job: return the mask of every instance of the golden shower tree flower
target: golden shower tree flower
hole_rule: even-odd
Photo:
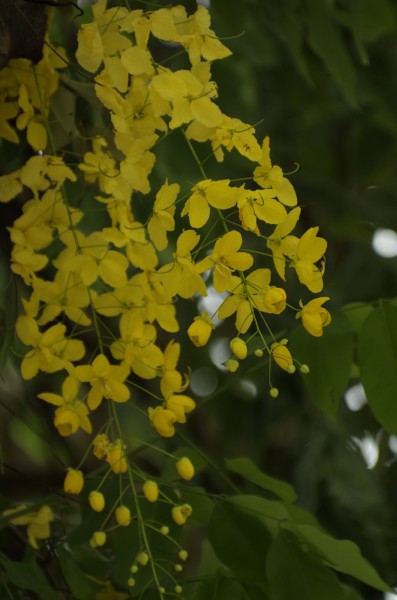
[[[90,410],[95,410],[101,403],[104,397],[120,403],[128,401],[130,397],[130,392],[128,387],[123,383],[129,374],[129,367],[125,365],[111,365],[104,354],[97,355],[92,364],[82,365],[75,367],[74,372],[74,376],[81,382],[90,383],[91,388],[88,394],[87,403]]]
[[[67,376],[62,385],[62,395],[51,393],[39,393],[38,397],[46,402],[59,407],[55,410],[54,424],[60,434],[65,437],[75,433],[80,428],[90,434],[93,430],[88,416],[89,412],[87,406],[77,398],[80,384],[73,376]]]

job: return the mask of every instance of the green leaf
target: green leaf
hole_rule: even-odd
[[[9,582],[15,585],[18,589],[27,590],[35,593],[40,600],[55,600],[57,597],[53,589],[49,584],[49,582],[36,562],[30,564],[22,562],[16,562],[1,558],[0,561],[1,566],[5,571]]]
[[[349,320],[351,324],[352,328],[354,332],[359,333],[363,323],[372,312],[374,310],[374,306],[368,303],[360,302],[353,302],[355,303],[350,303],[342,307],[341,311]]]
[[[309,525],[301,524],[303,525],[296,525],[295,529],[301,534],[303,538],[313,546],[332,568],[351,576],[381,591],[390,591],[391,588],[385,583],[371,564],[362,556],[360,551],[356,544],[348,540],[337,540],[327,533],[316,527]]]
[[[250,600],[247,595],[242,585],[237,581],[218,576],[209,581],[202,581],[195,590],[191,600],[207,600],[211,599],[222,600]]]
[[[318,600],[343,600],[345,595],[337,577],[331,570],[325,567],[318,555],[307,547],[301,546],[298,539],[290,532],[281,530],[270,549],[267,561],[267,573],[272,600]]]
[[[179,487],[182,495],[182,502],[190,504],[193,510],[191,521],[203,525],[208,524],[214,507],[214,502],[208,495],[205,489],[201,487],[184,485]]]
[[[323,0],[308,0],[307,4],[308,8],[308,41],[314,52],[321,58],[329,72],[336,82],[342,89],[346,99],[352,107],[357,107],[356,72],[340,31],[335,22],[327,3]]]
[[[264,566],[266,554],[271,541],[271,537],[268,531],[255,514],[247,514],[246,510],[241,510],[238,506],[224,500],[215,506],[208,528],[208,537],[218,558],[233,571],[236,576],[247,582],[262,582],[265,578]]]
[[[270,491],[283,500],[287,502],[293,502],[296,500],[297,496],[295,491],[291,485],[287,483],[272,477],[264,473],[248,458],[243,457],[225,461],[227,469],[241,476],[265,490]]]
[[[229,502],[249,516],[255,517],[257,519],[264,525],[273,536],[277,534],[280,523],[291,520],[287,508],[283,503],[278,501],[268,500],[259,496],[251,495],[238,495],[230,498]]]
[[[337,313],[332,315],[332,323],[324,329],[323,336],[317,338],[312,336],[302,328],[297,328],[291,337],[291,347],[293,355],[300,361],[309,365],[310,371],[303,379],[315,404],[330,417],[335,418],[338,409],[339,401],[345,389],[349,378],[353,354],[353,333],[349,321],[344,315]]]
[[[88,580],[85,573],[73,558],[72,552],[68,552],[64,549],[60,549],[58,552],[60,568],[69,588],[74,600],[91,600],[98,588],[98,586],[94,585],[92,581]]]
[[[362,382],[365,390],[368,402],[376,418],[389,433],[397,434],[397,407],[396,403],[397,391],[397,307],[383,302],[369,315],[362,327],[359,338],[359,358]]]

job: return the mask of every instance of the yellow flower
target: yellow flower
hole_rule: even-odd
[[[178,371],[176,369],[180,354],[180,344],[171,340],[167,345],[164,351],[164,362],[162,366],[162,375],[160,381],[160,387],[163,397],[166,398],[170,395],[176,392],[178,393],[184,390],[188,384],[188,377],[185,377],[185,381],[183,381],[182,374]]]
[[[91,384],[91,388],[88,394],[87,404],[90,410],[95,410],[100,404],[103,398],[110,399],[116,402],[126,402],[130,397],[130,393],[128,387],[123,383],[129,373],[129,368],[124,365],[110,365],[107,358],[103,354],[99,354],[94,360],[92,365],[84,365],[76,367],[74,373],[77,379],[82,382],[87,382]]]
[[[261,309],[265,312],[276,314],[280,314],[285,309],[287,296],[285,290],[274,286],[270,286],[268,290],[264,293],[261,305]]]
[[[189,458],[185,457],[182,457],[182,458],[178,460],[176,464],[177,470],[181,478],[185,479],[186,480],[191,480],[194,476],[195,471],[192,463]]]
[[[230,345],[230,349],[233,353],[238,359],[243,360],[247,357],[248,351],[246,343],[240,338],[235,337],[231,340]]]
[[[123,526],[127,526],[130,524],[131,520],[131,514],[130,510],[127,506],[123,505],[122,505],[118,507],[117,508],[115,512],[115,518],[118,525]]]
[[[114,473],[125,473],[128,468],[128,464],[126,459],[125,454],[124,446],[121,440],[116,440],[113,444],[108,447],[106,459]]]
[[[214,273],[213,280],[215,289],[220,293],[225,291],[230,285],[233,272],[236,270],[244,271],[251,267],[253,263],[253,259],[251,255],[245,252],[239,252],[242,242],[242,237],[239,231],[234,230],[227,233],[216,241],[212,254],[205,258],[196,265],[198,271],[202,272],[214,267]]]
[[[144,483],[143,488],[143,492],[145,497],[148,501],[153,503],[157,501],[159,494],[158,486],[157,483],[151,480],[148,480]]]
[[[262,148],[262,158],[258,161],[260,166],[256,167],[254,171],[254,180],[263,188],[272,188],[281,203],[287,206],[295,206],[297,203],[297,197],[294,189],[289,180],[284,177],[282,169],[278,165],[272,166],[270,155],[270,141],[268,136],[264,138]]]
[[[190,339],[195,346],[198,347],[204,346],[208,341],[211,335],[212,331],[215,327],[210,318],[207,311],[204,311],[202,315],[194,318],[194,322],[188,327],[187,333]]]
[[[204,180],[195,185],[191,192],[193,192],[186,202],[180,216],[188,214],[190,225],[194,228],[199,228],[203,227],[210,217],[210,206],[219,209],[227,209],[236,205],[239,189],[230,187],[230,180],[226,179],[217,181],[208,180]]]
[[[174,423],[178,420],[175,414],[172,410],[165,409],[162,407],[157,407],[154,409],[149,407],[148,411],[150,420],[153,426],[159,434],[165,437],[172,437],[175,433]]]
[[[93,548],[99,547],[103,546],[106,542],[106,533],[102,531],[95,531],[90,540],[90,546]]]
[[[296,318],[301,317],[303,326],[312,335],[316,337],[322,336],[324,327],[330,324],[331,320],[331,315],[322,305],[330,299],[327,297],[319,297],[310,301],[304,306],[300,301],[301,311],[297,313]]]
[[[280,342],[276,342],[271,345],[271,349],[272,357],[278,366],[282,369],[289,373],[293,373],[295,371],[295,367],[293,363],[292,355],[287,347],[288,340],[285,339]]]
[[[172,517],[176,524],[181,525],[185,524],[186,521],[189,516],[191,516],[192,512],[192,507],[188,504],[184,504],[182,505],[178,505],[172,508]]]
[[[96,458],[100,459],[104,457],[107,453],[108,449],[110,445],[110,440],[106,434],[99,434],[94,438],[93,445],[93,453]]]
[[[103,510],[105,506],[105,499],[102,493],[98,491],[92,491],[89,493],[88,500],[91,507],[94,511],[99,512],[103,511]]]
[[[73,376],[67,376],[62,385],[62,396],[57,394],[49,393],[44,393],[38,394],[38,398],[59,407],[55,412],[54,424],[61,436],[68,436],[75,433],[80,427],[88,433],[91,433],[92,429],[88,416],[88,410],[85,404],[77,399],[79,384]]]
[[[21,370],[22,376],[26,381],[36,376],[39,370],[51,373],[67,368],[70,364],[71,360],[76,361],[81,359],[84,354],[84,346],[82,342],[78,340],[65,338],[66,327],[61,324],[54,325],[42,333],[39,330],[37,323],[33,318],[26,315],[22,315],[17,318],[16,328],[17,334],[23,344],[34,347],[24,357],[21,364]]]
[[[164,250],[167,245],[167,231],[174,231],[175,227],[174,215],[175,211],[175,201],[181,187],[177,184],[169,185],[167,179],[166,183],[162,186],[157,194],[153,207],[153,213],[148,223],[147,227],[150,239],[158,250]]]
[[[66,476],[64,482],[64,489],[65,493],[73,494],[78,495],[82,491],[84,484],[84,478],[83,474],[80,470],[76,470],[69,468]]]
[[[17,525],[27,525],[27,534],[29,543],[33,548],[38,549],[37,540],[45,539],[50,537],[50,527],[49,523],[54,520],[54,516],[50,506],[45,505],[34,512],[26,513],[18,517],[9,519],[11,523]],[[14,513],[19,512],[27,508],[26,505],[21,505],[15,508],[3,511],[3,516],[10,516]]]
[[[194,409],[196,405],[193,399],[185,395],[179,395],[173,394],[165,400],[166,407],[169,411],[173,412],[175,416],[178,423],[186,423],[186,414],[190,413]]]
[[[194,263],[191,257],[191,250],[198,244],[200,237],[194,230],[186,230],[177,238],[176,251],[173,255],[174,261],[161,267],[158,272],[164,287],[171,296],[179,295],[183,298],[189,298],[198,293],[202,296],[207,296],[206,285],[198,273],[197,267]]]
[[[321,269],[314,264],[321,259],[325,252],[327,247],[327,243],[325,239],[320,237],[316,237],[319,229],[318,227],[312,227],[304,233],[298,241],[291,265],[295,268],[300,282],[308,287],[311,292],[316,293],[320,292],[323,288],[323,282],[322,277],[324,270],[324,265]]]

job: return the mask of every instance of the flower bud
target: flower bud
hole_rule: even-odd
[[[176,593],[178,594],[182,593],[183,589],[182,586],[178,585],[176,585],[175,588],[174,587]]]
[[[117,474],[126,472],[128,468],[128,464],[126,459],[123,445],[121,441],[117,440],[116,442],[109,447],[107,454],[107,461],[111,467],[112,471]]]
[[[115,514],[115,518],[118,525],[123,526],[127,526],[130,524],[131,520],[131,513],[129,508],[124,505],[121,505],[116,509]]]
[[[99,547],[103,546],[106,542],[106,533],[102,531],[95,531],[90,540],[90,546],[93,548]]]
[[[233,353],[238,359],[243,360],[247,357],[248,351],[246,343],[240,338],[236,337],[231,340],[230,345],[230,349]]]
[[[259,358],[262,358],[264,353],[262,349],[257,349],[254,351],[254,355]]]
[[[141,566],[145,566],[147,565],[149,561],[149,557],[147,553],[145,552],[140,552],[137,557],[137,561]]]
[[[108,436],[105,434],[98,434],[95,438],[93,442],[93,453],[95,457],[99,459],[103,458],[106,454],[110,443]]]
[[[279,390],[276,388],[272,387],[269,392],[271,397],[273,398],[277,398],[279,394]]]
[[[163,535],[167,536],[169,534],[170,530],[168,526],[164,525],[160,528],[160,533]]]
[[[92,491],[89,493],[88,500],[90,505],[93,510],[97,512],[101,512],[104,509],[105,505],[105,499],[102,493],[98,491]]]
[[[189,458],[185,457],[183,457],[177,461],[176,466],[180,477],[188,481],[192,479],[195,473],[193,464],[192,463]]]
[[[144,483],[143,488],[143,492],[146,499],[150,502],[156,502],[158,498],[159,494],[158,486],[156,482],[149,480]]]
[[[64,489],[65,493],[73,494],[78,495],[82,491],[84,484],[84,478],[83,474],[80,470],[68,469],[68,471],[64,481]]]
[[[306,364],[302,364],[300,368],[300,372],[303,374],[308,374],[310,371],[309,366]]]
[[[178,554],[179,558],[183,561],[186,561],[188,557],[188,552],[186,550],[182,549],[183,550],[180,550]]]
[[[205,310],[202,315],[194,318],[194,322],[190,325],[187,331],[189,337],[192,342],[196,347],[200,347],[205,345],[208,341],[211,335],[214,325],[211,320],[207,312]]]
[[[136,583],[135,579],[131,577],[131,578],[128,579],[127,583],[129,587],[133,587],[137,584]]]
[[[133,564],[130,569],[130,572],[134,574],[136,574],[137,573],[139,569],[137,565],[135,564]]]
[[[185,524],[186,521],[189,516],[191,516],[192,512],[192,507],[188,504],[182,504],[184,505],[180,505],[173,507],[172,512],[172,517],[176,524],[181,525]]]
[[[182,565],[178,563],[176,564],[175,564],[174,568],[176,572],[181,572],[183,569]]]
[[[239,366],[239,362],[237,360],[233,359],[228,359],[225,364],[226,369],[230,372],[232,373],[236,372]]]
[[[272,344],[271,349],[272,357],[273,359],[279,367],[289,373],[293,373],[295,370],[293,363],[292,355],[287,347],[287,340],[282,340],[281,342]]]

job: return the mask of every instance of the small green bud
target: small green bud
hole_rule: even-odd
[[[272,387],[269,392],[271,397],[273,398],[277,398],[279,394],[279,390],[276,388]]]

